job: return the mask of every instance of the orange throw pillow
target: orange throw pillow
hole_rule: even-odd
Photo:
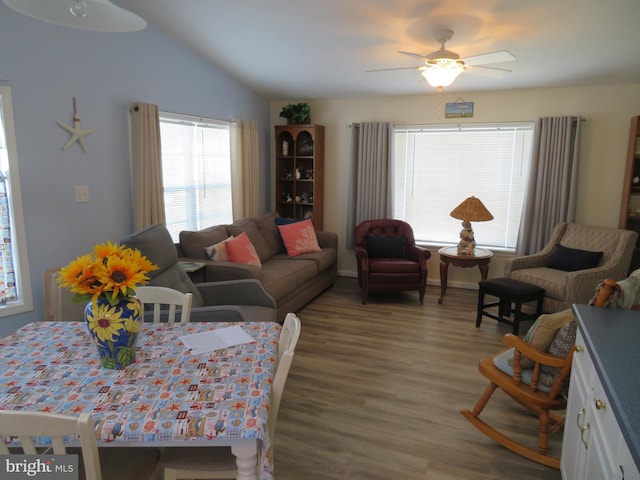
[[[279,230],[287,251],[289,257],[294,257],[301,254],[307,253],[320,252],[321,248],[319,246],[313,225],[310,219],[285,225],[278,225]]]
[[[232,262],[261,266],[261,263],[257,253],[248,236],[244,231],[243,233],[233,238],[228,239],[225,243],[225,246],[228,260]]]

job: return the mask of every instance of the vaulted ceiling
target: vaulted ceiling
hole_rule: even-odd
[[[501,50],[510,51],[518,60],[489,66],[512,70],[506,77],[498,79],[464,73],[446,90],[451,92],[626,83],[640,83],[640,0],[427,0],[236,0],[231,1],[197,0],[118,0],[118,4],[140,15],[153,25],[183,42],[211,62],[270,99],[315,99],[436,93],[416,71],[411,69],[393,71],[367,72],[376,69],[412,67],[421,65],[420,59],[400,54],[399,50],[426,54],[439,49],[432,32],[444,28],[453,29],[454,35],[445,47],[463,57]]]

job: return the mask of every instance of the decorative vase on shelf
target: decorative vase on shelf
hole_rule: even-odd
[[[282,142],[282,155],[284,156],[288,156],[289,154],[289,144],[286,140]]]
[[[117,303],[112,305],[105,296],[101,295],[88,303],[85,309],[85,320],[89,331],[100,355],[101,363],[104,368],[117,369],[122,369],[134,362],[136,355],[136,344],[142,323],[142,318],[141,314],[142,308],[141,302],[135,297],[127,296],[120,297]]]

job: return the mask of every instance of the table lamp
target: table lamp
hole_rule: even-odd
[[[481,200],[473,196],[466,199],[453,210],[450,214],[451,217],[462,220],[463,229],[460,233],[460,241],[457,247],[458,255],[474,255],[474,252],[476,244],[473,231],[471,227],[471,221],[488,221],[494,218],[481,201]]]

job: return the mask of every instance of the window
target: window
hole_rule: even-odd
[[[166,225],[174,241],[178,241],[179,232],[183,230],[198,230],[210,226],[232,222],[231,171],[229,122],[225,122],[160,112],[160,125]]]
[[[0,86],[0,227],[1,231],[0,242],[0,316],[6,316],[33,310],[31,286],[25,237],[17,159],[10,86]]]
[[[510,250],[515,248],[520,221],[530,160],[533,129],[533,123],[408,127],[396,127],[395,132],[394,191],[394,217],[411,223],[417,241],[432,244],[457,244],[461,221],[450,217],[450,212],[468,196],[477,196],[493,215],[495,220],[484,222],[472,222],[476,240],[482,246]]]

